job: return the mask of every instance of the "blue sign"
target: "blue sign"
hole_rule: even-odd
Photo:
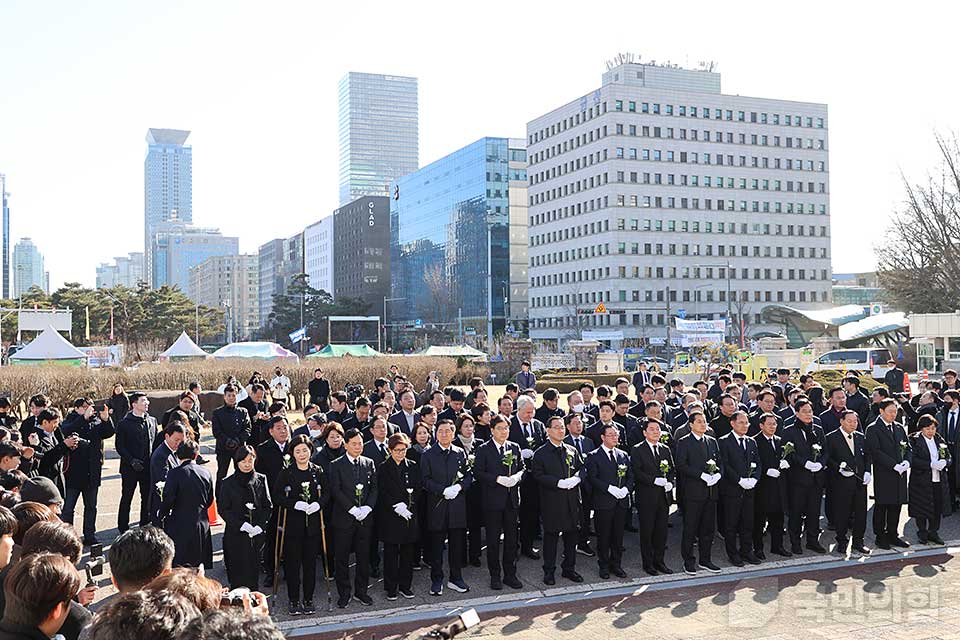
[[[686,313],[685,309],[681,308],[682,309],[679,309],[677,313],[677,317],[684,319],[686,318]]]
[[[422,319],[416,319],[414,324],[415,328],[421,328],[423,325]]]

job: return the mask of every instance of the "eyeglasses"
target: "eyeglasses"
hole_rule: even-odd
[[[405,446],[399,446],[394,448],[390,451],[395,452],[406,452],[409,448]]]

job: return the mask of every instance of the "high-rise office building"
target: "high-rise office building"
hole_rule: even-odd
[[[15,246],[13,250],[13,274],[14,278],[13,297],[15,298],[27,292],[31,287],[36,286],[49,294],[48,276],[45,271],[43,257],[30,238],[22,238]]]
[[[530,273],[530,336],[553,349],[571,339],[596,338],[616,347],[625,344],[662,344],[674,316],[708,320],[735,319],[726,338],[738,341],[741,325],[747,337],[779,329],[765,323],[763,308],[777,303],[806,308],[827,306],[831,288],[827,105],[823,104],[721,94],[719,73],[640,63],[621,58],[603,74],[601,87],[528,123]],[[594,313],[602,301],[607,313]]]
[[[179,221],[160,222],[154,229],[153,273],[156,286],[168,285],[177,286],[185,293],[189,291],[189,269],[209,258],[214,257],[239,255],[239,241],[237,237],[223,236],[219,230],[195,227]]]
[[[304,273],[304,234],[301,232],[289,238],[275,239],[261,246],[258,252],[258,267],[259,273],[258,284],[259,315],[262,326],[266,326],[269,321],[269,316],[273,309],[273,295],[286,294],[289,286],[295,276]]]
[[[144,279],[143,272],[144,253],[140,252],[132,252],[125,256],[114,257],[114,264],[102,263],[96,269],[96,288],[111,288],[115,286],[122,286],[127,288],[136,289]]]
[[[257,255],[242,254],[244,255],[221,256],[208,258],[190,269],[189,296],[195,303],[224,310],[226,335],[223,336],[225,341],[247,340],[253,337],[260,327],[259,318],[258,293],[259,272]]]
[[[4,174],[0,174],[0,212],[2,212],[2,248],[3,254],[1,262],[2,262],[2,297],[6,299],[10,298],[11,291],[10,284],[10,215],[8,200],[9,195],[6,189],[6,178]]]
[[[418,87],[416,78],[365,73],[349,72],[339,82],[339,198],[341,206],[367,195],[388,195],[387,189],[392,182],[418,168]]]
[[[146,137],[148,147],[144,165],[144,195],[145,199],[144,230],[144,278],[154,288],[167,283],[154,272],[155,230],[159,224],[170,221],[192,224],[192,147],[185,143],[191,132],[179,130],[150,128]],[[187,279],[185,273],[181,280]]]
[[[465,330],[488,336],[505,330],[511,308],[525,309],[526,286],[511,286],[525,275],[527,249],[521,229],[526,226],[526,150],[523,140],[485,137],[399,179],[395,184],[391,200],[391,291],[393,297],[403,299],[390,303],[387,313],[389,322],[421,320],[425,323],[455,323],[461,313]]]
[[[334,298],[348,297],[361,299],[369,305],[369,313],[378,315],[385,298],[390,297],[390,209],[389,198],[382,196],[365,196],[335,210],[333,218],[334,236]]]
[[[308,276],[310,286],[315,289],[325,291],[332,296],[335,292],[334,273],[334,214],[329,214],[317,222],[306,227],[303,234],[304,256],[304,273]]]

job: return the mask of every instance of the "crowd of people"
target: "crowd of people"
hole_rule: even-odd
[[[960,410],[960,383],[952,370],[914,394],[876,386],[868,398],[855,374],[826,391],[809,375],[795,383],[785,368],[758,382],[731,368],[690,385],[641,366],[631,379],[619,378],[613,386],[584,384],[567,394],[565,411],[558,391],[511,383],[494,399],[478,377],[470,381],[470,391],[440,386],[435,375],[419,390],[393,366],[368,395],[357,385],[333,390],[319,368],[309,386],[303,425],[293,430],[286,416],[289,382],[279,369],[269,384],[257,373],[244,388],[231,378],[221,388],[223,402],[206,421],[199,409],[200,386],[194,382],[158,420],[150,414],[148,396],[117,386],[104,402],[79,397],[66,417],[40,393],[30,399],[27,419],[20,421],[0,397],[0,568],[4,598],[0,637],[114,637],[131,617],[154,637],[217,637],[220,629],[239,624],[256,637],[273,637],[264,591],[285,581],[289,614],[313,614],[318,582],[335,592],[337,606],[371,605],[370,580],[382,577],[386,600],[414,597],[413,573],[428,566],[431,596],[470,590],[466,574],[485,563],[491,589],[520,589],[518,561],[540,561],[544,585],[561,578],[579,583],[578,556],[596,558],[601,579],[626,578],[634,569],[623,558],[625,531],[637,534],[641,555],[638,568],[650,575],[675,573],[664,558],[671,505],[677,504],[683,572],[720,572],[712,557],[714,539],[721,536],[728,561],[734,566],[763,563],[767,552],[779,556],[828,552],[820,515],[824,512],[839,554],[870,554],[866,541],[867,487],[874,487],[873,544],[882,549],[910,546],[898,530],[904,504],[916,522],[919,542],[940,544],[941,516],[957,508],[956,442]],[[109,547],[111,576],[120,593],[92,618],[85,608],[96,596],[75,568],[84,546],[100,544],[95,521],[106,439],[112,437],[119,457],[122,489],[117,522],[120,535]],[[227,586],[202,576],[214,561],[209,515],[214,500],[225,523],[222,543]],[[213,435],[216,472],[211,475],[198,451],[204,430]],[[74,510],[83,498],[82,534],[73,529]],[[130,527],[133,498],[139,492],[139,526]],[[526,362],[516,380],[536,384]]]

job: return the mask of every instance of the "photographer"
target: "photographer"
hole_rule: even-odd
[[[258,383],[254,383],[247,398],[237,405],[248,412],[251,425],[251,432],[246,440],[246,444],[256,447],[268,437],[267,430],[267,425],[270,418],[269,410],[270,406],[266,399],[266,388]]]
[[[73,525],[75,507],[82,495],[84,507],[83,530],[84,543],[88,545],[97,544],[96,526],[98,495],[101,481],[104,439],[114,436],[114,425],[109,414],[109,409],[104,403],[97,414],[93,401],[88,398],[78,398],[74,404],[74,410],[63,423],[61,430],[65,437],[77,436],[78,446],[69,452],[67,458],[65,502],[62,517],[63,521]]]
[[[80,576],[75,567],[61,555],[44,553],[28,557],[17,564],[4,581],[4,596],[9,605],[5,610],[0,626],[0,636],[5,640],[47,638],[52,637],[59,632],[68,637],[64,627],[73,604],[71,599],[81,586]]]
[[[121,496],[118,511],[118,528],[121,533],[129,529],[130,512],[134,493],[139,487],[140,497],[140,527],[149,522],[149,463],[154,436],[157,432],[157,421],[148,414],[149,400],[144,393],[136,392],[130,395],[131,410],[117,426],[115,443],[117,452],[120,458]]]
[[[219,493],[220,484],[227,474],[234,454],[238,448],[250,438],[252,428],[249,413],[237,405],[237,399],[238,387],[232,384],[226,384],[223,391],[224,405],[214,411],[212,417],[212,431],[216,441],[215,450],[217,462],[216,481],[216,492]]]
[[[65,439],[59,428],[62,414],[55,408],[42,410],[38,417],[40,429],[32,436],[31,443],[35,449],[33,457],[37,465],[36,469],[40,476],[51,479],[62,497],[65,493],[64,460],[69,451],[76,449],[79,444],[79,437],[75,434]]]

